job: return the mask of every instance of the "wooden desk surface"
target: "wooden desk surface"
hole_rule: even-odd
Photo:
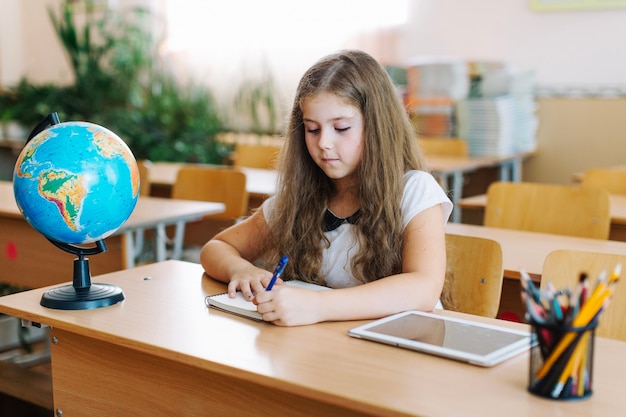
[[[519,152],[510,155],[494,156],[487,156],[447,157],[431,155],[425,157],[426,163],[429,169],[434,173],[449,174],[455,172],[464,172],[473,171],[478,169],[498,166],[510,161],[527,158],[534,154],[534,152]]]
[[[581,172],[577,172],[572,175],[572,181],[577,182],[581,182],[584,176],[584,171],[579,171]],[[603,167],[603,168],[613,170],[619,170],[621,171],[626,170],[626,164],[622,164],[618,165],[615,165],[607,167]]]
[[[277,175],[277,171],[257,168],[238,167],[246,176],[246,188],[249,193],[256,196],[266,196],[273,195],[276,191]],[[163,162],[153,162],[148,165],[150,182],[155,185],[160,186],[171,187],[175,182],[177,174],[183,163]]]
[[[453,157],[429,156],[425,158],[428,169],[434,174],[449,174],[455,172],[464,172],[473,171],[482,168],[494,166],[498,163],[493,158],[483,157]]]
[[[55,406],[68,415],[116,415],[133,409],[133,415],[156,415],[165,411],[178,415],[204,415],[228,411],[233,415],[299,415],[474,416],[612,416],[623,415],[624,405],[621,396],[626,365],[622,357],[626,349],[626,343],[602,338],[596,339],[593,395],[586,400],[569,402],[541,399],[527,392],[528,372],[528,353],[523,353],[493,368],[483,368],[349,337],[346,330],[363,322],[338,322],[291,328],[283,328],[208,309],[204,305],[204,295],[222,292],[225,286],[204,277],[199,265],[174,260],[96,277],[95,282],[105,282],[121,286],[126,294],[125,301],[110,307],[85,311],[62,311],[47,309],[38,305],[43,288],[0,298],[0,312],[53,326],[52,354]],[[176,366],[184,370],[178,381],[173,379]],[[497,322],[505,326],[526,327],[517,323]],[[493,323],[491,319],[462,315]],[[192,379],[196,385],[185,385],[185,379]],[[172,390],[181,396],[171,398]]]
[[[518,158],[527,157],[533,153],[526,152],[522,153],[503,156],[481,157],[449,157],[429,156],[426,161],[428,168],[435,174],[450,174],[456,172],[464,172],[473,171],[481,168],[497,166],[505,162]],[[277,171],[254,168],[239,167],[246,175],[248,192],[255,195],[272,195],[276,192],[277,176]],[[150,182],[158,186],[170,186],[174,184],[176,177],[178,171],[183,164],[170,162],[152,162],[149,166],[149,170]]]
[[[532,232],[458,223],[447,223],[446,228],[446,233],[487,238],[494,240],[500,243],[503,253],[503,262],[504,274],[506,278],[520,279],[519,269],[524,269],[539,282],[544,260],[550,252],[559,249],[571,249],[585,251],[619,254],[626,254],[626,242],[608,240],[584,238],[551,234]]]

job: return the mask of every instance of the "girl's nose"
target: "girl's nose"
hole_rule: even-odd
[[[332,134],[325,129],[324,129],[320,131],[319,143],[318,143],[320,148],[325,149],[331,149],[333,144]]]

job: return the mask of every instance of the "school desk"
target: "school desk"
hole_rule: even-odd
[[[461,218],[460,210],[456,203],[462,196],[464,176],[469,173],[484,168],[498,167],[500,180],[507,181],[520,181],[522,176],[522,164],[524,160],[531,156],[533,152],[520,152],[508,155],[483,157],[450,157],[428,156],[426,163],[428,168],[438,179],[443,188],[448,191],[455,207],[452,216],[452,221],[459,222]],[[246,175],[247,182],[246,187],[250,195],[250,207],[254,208],[261,204],[264,199],[275,193],[277,182],[277,171],[254,168],[239,167]],[[183,163],[161,162],[154,162],[149,164],[149,176],[153,194],[160,196],[169,196],[178,171]]]
[[[582,180],[584,176],[584,171],[578,171],[580,172],[575,172],[572,176],[572,181],[578,183],[582,182]],[[614,170],[618,170],[622,171],[626,170],[626,164],[621,164],[617,165],[613,165],[608,167],[604,167],[607,169]]]
[[[254,203],[251,207],[276,192],[277,174],[274,170],[255,168],[238,167],[246,176],[246,188],[249,194],[250,198]],[[149,177],[152,193],[159,196],[168,197],[171,193],[171,188],[175,182],[177,174],[183,163],[167,162],[151,162],[148,166]],[[223,166],[213,166],[216,167],[225,167]]]
[[[461,207],[457,204],[462,197],[465,174],[485,168],[497,167],[499,170],[499,180],[504,181],[521,181],[522,177],[522,165],[524,160],[532,156],[533,152],[517,152],[515,153],[498,156],[479,156],[457,157],[427,156],[426,163],[429,169],[438,179],[443,188],[449,192],[454,208],[451,220],[456,223],[461,222]]]
[[[499,315],[505,312],[512,312],[523,318],[524,312],[520,297],[520,268],[529,273],[534,282],[539,285],[541,279],[543,264],[548,254],[559,249],[567,249],[614,254],[626,254],[626,242],[620,241],[585,238],[508,229],[456,223],[447,223],[446,228],[446,233],[492,239],[500,244],[503,254],[503,272],[504,278]]]
[[[57,248],[26,222],[16,204],[11,182],[0,181],[0,281],[27,288],[41,287],[71,280],[74,256]],[[182,251],[185,223],[200,219],[205,215],[218,213],[224,210],[223,203],[218,203],[178,200],[150,197],[139,197],[136,207],[129,218],[114,235],[106,238],[107,252],[90,256],[90,269],[93,274],[100,274],[133,266],[141,245],[140,239],[144,230],[152,229],[156,230],[156,260],[161,261],[166,259],[166,226],[175,226],[172,258],[179,258]]]
[[[611,226],[609,239],[621,241],[626,241],[626,195],[610,194],[610,206]],[[485,210],[487,199],[486,193],[464,198],[459,201],[459,205],[462,209],[481,210]]]
[[[525,352],[493,368],[485,368],[349,337],[347,330],[365,321],[334,322],[288,328],[255,321],[204,307],[204,296],[224,291],[225,286],[203,276],[201,265],[177,261],[167,261],[95,277],[97,281],[121,286],[127,298],[117,305],[88,311],[63,311],[47,309],[39,305],[42,288],[0,298],[0,312],[51,326],[51,358],[55,415],[72,416],[238,415],[321,416],[430,416],[533,417],[555,415],[569,416],[622,416],[624,409],[622,394],[626,363],[623,359],[626,343],[597,337],[595,346],[593,395],[586,400],[569,402],[540,399],[527,391],[529,354]],[[518,328],[526,325],[449,312],[440,313]]]

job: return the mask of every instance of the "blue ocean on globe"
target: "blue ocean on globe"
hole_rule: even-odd
[[[53,125],[39,133],[26,144],[16,162],[13,179],[14,191],[17,204],[28,223],[47,238],[66,244],[87,244],[103,239],[111,235],[128,219],[135,207],[139,194],[139,172],[135,158],[126,143],[110,130],[90,122],[65,122]]]

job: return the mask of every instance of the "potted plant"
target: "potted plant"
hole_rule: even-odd
[[[138,159],[144,159],[220,163],[226,150],[214,139],[222,124],[211,93],[207,88],[185,87],[178,84],[173,76],[160,67],[156,53],[157,45],[151,34],[150,17],[146,9],[136,8],[125,14],[95,10],[91,1],[85,0],[78,10],[76,2],[63,2],[59,12],[49,11],[50,19],[70,62],[75,82],[70,86],[34,85],[26,80],[0,94],[0,100],[12,97],[16,100],[10,107],[16,120],[29,129],[49,113],[56,111],[61,120],[84,120],[103,125],[115,132],[127,142]]]

